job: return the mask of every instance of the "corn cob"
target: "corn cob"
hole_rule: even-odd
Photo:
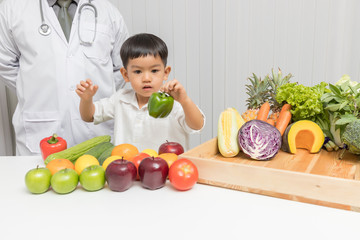
[[[238,143],[237,136],[240,128],[245,122],[239,113],[235,108],[228,108],[222,112],[219,117],[218,126],[218,147],[220,152],[222,156],[227,157],[231,157],[235,156],[239,153],[240,149]]]

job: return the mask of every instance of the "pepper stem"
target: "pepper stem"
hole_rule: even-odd
[[[50,144],[54,144],[58,142],[57,136],[58,137],[56,133],[54,133],[51,138],[51,140],[50,138],[47,142]]]

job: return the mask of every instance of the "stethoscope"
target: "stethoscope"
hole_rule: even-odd
[[[78,19],[79,23],[78,24],[78,33],[79,39],[81,44],[86,45],[91,45],[94,41],[96,36],[97,18],[97,8],[90,2],[94,0],[88,0],[88,3],[85,3],[80,6],[78,10]],[[94,38],[90,41],[85,41],[81,38],[80,29],[80,23],[81,13],[84,7],[88,7],[93,9],[94,13],[95,29],[93,37]],[[40,26],[38,30],[40,34],[44,36],[47,36],[51,33],[51,29],[49,25],[45,22],[44,15],[43,11],[42,0],[39,0],[40,6],[40,10],[41,20],[42,24]]]

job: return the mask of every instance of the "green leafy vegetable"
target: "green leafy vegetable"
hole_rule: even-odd
[[[347,125],[344,132],[342,136],[342,141],[348,146],[349,152],[353,153],[354,154],[360,155],[360,119],[356,119]],[[344,153],[344,150],[340,156],[340,160],[341,159]]]
[[[277,93],[276,100],[281,103],[282,102],[287,102],[292,106],[291,110],[293,121],[306,120],[304,119],[315,121],[318,116],[324,114],[323,105],[321,101],[321,96],[329,89],[326,89],[327,83],[323,82],[313,87],[309,87],[296,83],[289,83],[284,85],[279,88]]]
[[[324,108],[330,122],[330,130],[334,141],[339,147],[343,147],[344,143],[342,137],[343,134],[347,125],[357,120],[360,116],[359,110],[360,98],[360,84],[354,81],[352,81],[348,75],[344,75],[335,85],[329,84],[329,88],[330,92],[323,94],[321,98]]]

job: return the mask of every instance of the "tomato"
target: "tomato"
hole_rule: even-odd
[[[140,163],[144,158],[149,157],[150,157],[150,155],[146,153],[145,153],[142,152],[138,154],[131,159],[131,163],[132,161],[135,165],[138,172],[138,166],[139,168]],[[140,173],[137,173],[137,180],[139,180],[140,179],[139,174]]]
[[[172,164],[169,170],[169,179],[174,188],[184,191],[191,189],[197,181],[198,179],[198,171],[196,165],[188,159],[182,158],[183,159],[179,159]]]
[[[138,154],[131,159],[129,160],[132,161],[135,165],[138,170],[138,168],[140,163],[144,158],[149,157],[150,157],[150,155],[146,153],[142,153],[142,152]]]

